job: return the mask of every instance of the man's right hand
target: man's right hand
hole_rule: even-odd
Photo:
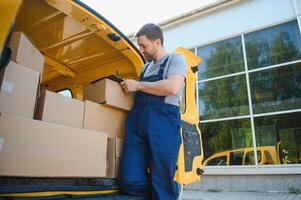
[[[140,82],[135,80],[130,79],[126,79],[128,80],[125,80],[120,83],[122,87],[126,93],[133,92],[135,92],[139,90]]]

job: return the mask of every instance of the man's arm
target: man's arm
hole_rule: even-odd
[[[166,79],[154,82],[141,82],[130,79],[121,82],[121,84],[123,88],[126,93],[140,91],[153,95],[160,96],[165,96],[176,95],[183,83],[184,83],[185,77],[181,75],[178,75],[174,74],[176,75],[171,75]]]

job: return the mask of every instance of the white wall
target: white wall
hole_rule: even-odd
[[[188,48],[207,44],[216,41],[223,40],[223,39],[238,35],[244,32],[248,32],[290,20],[297,17],[294,10],[293,0],[243,0],[240,2],[200,16],[188,22],[182,23],[164,30],[165,46],[168,51],[173,51],[176,47],[180,46]],[[299,3],[301,0],[297,0]]]

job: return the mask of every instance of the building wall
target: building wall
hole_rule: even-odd
[[[294,90],[281,100],[277,100],[277,90],[284,92],[292,87],[288,86],[295,77],[297,82],[301,82],[300,76],[301,72],[300,41],[300,10],[301,0],[245,0],[204,13],[196,18],[163,29],[165,37],[165,46],[170,52],[179,46],[189,48],[201,57],[205,57],[206,61],[199,65],[199,71],[197,87],[198,103],[209,97],[200,95],[210,86],[214,89],[214,80],[217,88],[224,85],[230,85],[235,88],[241,87],[244,91],[240,96],[245,100],[238,103],[245,102],[247,112],[242,114],[234,114],[227,116],[219,116],[200,119],[202,134],[211,132],[207,129],[213,130],[212,135],[216,134],[218,128],[223,127],[229,128],[229,132],[221,136],[232,134],[232,140],[248,140],[249,144],[239,147],[254,153],[255,163],[250,163],[245,167],[243,163],[236,167],[229,163],[225,166],[204,166],[205,174],[203,181],[217,187],[220,178],[222,182],[235,183],[246,180],[254,180],[262,176],[273,180],[277,177],[281,179],[281,191],[288,191],[292,181],[288,178],[283,178],[287,175],[292,178],[300,178],[301,170],[301,156],[297,155],[293,163],[262,163],[260,156],[265,153],[264,149],[266,145],[260,145],[260,141],[267,141],[274,137],[279,137],[279,132],[286,132],[281,134],[293,138],[295,151],[300,155],[301,143],[300,125],[301,111],[299,90],[301,92],[301,86],[295,83]],[[251,36],[258,34],[255,38],[265,39],[265,34],[271,41],[275,35],[287,31],[288,40],[298,51],[298,56],[274,62],[269,62],[264,66],[257,67],[251,66],[247,50]],[[207,61],[206,54],[218,46],[227,46],[223,52],[229,51],[229,45],[238,49],[241,63],[241,69],[223,74],[218,71],[211,77],[202,76]],[[275,105],[276,109],[269,109],[261,113],[254,110],[256,98],[263,99],[259,96],[268,94],[276,96],[264,103]],[[268,148],[270,152],[281,143],[276,143]],[[300,189],[300,181],[291,186]],[[232,189],[239,188],[239,184],[232,183]],[[263,91],[269,83],[273,89]],[[279,74],[288,73],[286,79]],[[267,185],[272,183],[279,184],[273,181],[266,181]],[[257,84],[262,82],[267,85],[263,87]],[[283,102],[289,102],[290,106],[285,106]],[[284,108],[279,108],[277,104],[283,104]],[[279,47],[283,54],[284,46]],[[254,147],[263,152],[257,153]],[[201,114],[203,108],[198,104]],[[209,127],[216,122],[215,128]],[[265,77],[262,80],[258,79],[259,76]],[[225,99],[217,99],[215,103]],[[261,94],[257,93],[259,87]],[[226,183],[220,185],[227,187]],[[220,70],[228,71],[221,67]],[[212,153],[204,157],[212,156]],[[234,95],[229,98],[235,99]],[[226,178],[231,180],[222,181]],[[235,144],[231,150],[235,149]],[[269,134],[267,138],[263,137]]]
[[[241,53],[243,57],[243,70],[226,74],[220,74],[208,78],[200,76],[204,63],[199,65],[198,79],[196,86],[198,109],[202,97],[200,87],[207,88],[206,83],[217,81],[217,85],[225,85],[222,80],[231,79],[235,79],[240,76],[245,85],[243,99],[245,97],[251,113],[240,115],[234,115],[230,117],[205,119],[200,116],[200,127],[203,136],[208,132],[206,125],[210,128],[210,124],[216,123],[218,128],[223,124],[228,123],[228,127],[224,125],[224,130],[228,128],[235,134],[240,133],[240,130],[232,130],[231,126],[237,127],[239,123],[247,127],[238,127],[238,129],[245,130],[251,135],[252,143],[250,147],[245,148],[245,152],[250,148],[256,154],[255,163],[248,165],[237,165],[235,166],[230,163],[226,166],[203,166],[204,173],[200,182],[185,186],[185,189],[198,190],[227,191],[260,191],[265,192],[270,191],[283,192],[300,193],[301,189],[301,144],[301,137],[300,130],[295,137],[295,148],[300,155],[299,161],[291,164],[276,163],[272,164],[261,164],[259,155],[253,147],[260,151],[265,147],[258,144],[258,128],[261,128],[264,136],[265,129],[264,125],[274,120],[272,124],[276,129],[271,132],[275,132],[282,128],[289,132],[290,130],[295,129],[301,130],[301,108],[299,100],[289,108],[279,109],[275,111],[268,111],[258,114],[254,113],[253,106],[254,90],[252,90],[254,78],[260,81],[261,72],[273,78],[272,72],[278,71],[282,73],[298,74],[296,81],[301,83],[301,57],[295,59],[280,61],[274,64],[253,69],[249,64],[246,43],[248,36],[258,32],[268,32],[273,29],[279,32],[281,28],[293,23],[298,33],[294,32],[297,38],[290,41],[298,48],[299,54],[301,44],[300,40],[301,14],[301,0],[242,0],[233,4],[219,8],[213,11],[206,12],[195,18],[191,19],[163,28],[165,40],[164,46],[170,53],[178,46],[188,48],[202,57],[207,46],[209,49],[222,43],[227,44],[236,44],[241,40]],[[286,81],[284,77],[279,76],[275,78],[273,84],[283,83],[279,90],[283,91],[291,89],[287,86],[293,78],[288,76]],[[297,86],[295,85],[297,89],[294,95],[301,99],[300,93],[301,89],[301,85]],[[289,97],[285,100],[294,99],[291,92]],[[264,94],[272,91],[260,91]],[[263,81],[266,85],[270,80]],[[203,144],[205,151],[206,154],[206,144]],[[228,83],[233,85],[233,81],[228,81]],[[274,91],[278,90],[274,85]],[[293,31],[287,30],[288,33]],[[206,155],[205,158],[211,155]]]
[[[213,12],[202,15],[196,19],[185,22],[164,30],[165,42],[165,46],[169,52],[173,50],[177,47],[182,46],[188,48],[199,46],[226,38],[241,34],[242,33],[251,31],[292,19],[296,17],[293,4],[293,0],[245,0],[227,7],[223,7]]]

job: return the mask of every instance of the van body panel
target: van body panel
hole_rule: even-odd
[[[23,31],[32,41],[35,46],[42,52],[45,57],[45,61],[43,77],[43,84],[50,90],[57,91],[63,88],[72,88],[75,84],[84,86],[100,78],[114,74],[118,70],[119,75],[125,78],[132,78],[137,79],[140,73],[140,69],[143,65],[144,61],[142,56],[134,45],[115,27],[103,17],[81,2],[68,0],[64,1],[49,0],[45,1],[27,0],[23,2],[17,16],[16,21],[15,31]]]

